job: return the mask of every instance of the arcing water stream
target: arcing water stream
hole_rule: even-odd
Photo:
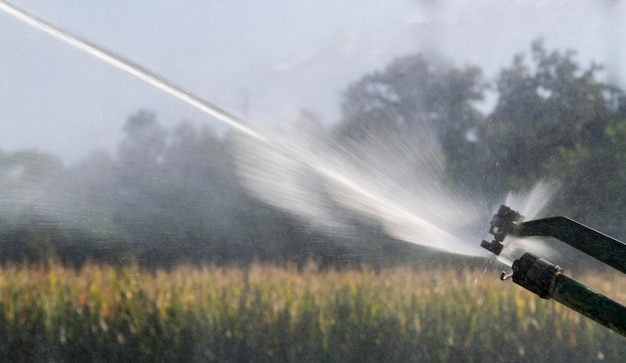
[[[16,8],[0,0],[0,9],[32,26],[84,51],[105,62],[163,91],[230,126],[237,131],[237,160],[241,178],[250,191],[267,202],[291,212],[306,222],[329,233],[350,234],[350,220],[356,216],[382,226],[389,235],[397,239],[432,247],[446,252],[476,256],[489,256],[478,246],[489,222],[480,217],[491,217],[478,210],[476,201],[461,193],[446,190],[442,180],[443,169],[435,136],[425,133],[420,140],[408,139],[402,135],[392,133],[381,138],[372,138],[366,147],[356,145],[348,146],[337,144],[320,133],[294,127],[264,132],[256,129],[231,114],[119,56],[78,38]],[[528,216],[533,211],[523,209],[525,201],[546,200],[544,188],[540,186],[537,192],[519,200],[507,200],[507,204]],[[541,203],[529,203],[528,207],[537,209]],[[485,229],[476,231],[475,226],[480,226]]]

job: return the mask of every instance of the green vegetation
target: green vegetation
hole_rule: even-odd
[[[316,221],[304,221],[252,198],[236,181],[232,134],[222,136],[185,122],[174,130],[165,130],[151,112],[141,111],[129,116],[116,154],[95,153],[71,168],[63,165],[58,158],[33,150],[0,153],[0,272],[0,361],[399,361],[621,361],[626,354],[623,338],[555,302],[540,300],[514,284],[494,281],[495,272],[476,268],[481,261],[439,254],[390,239],[376,223],[344,213],[355,230],[352,240],[338,234],[329,236],[312,228]],[[419,143],[432,131],[439,141],[429,155],[407,147],[408,161],[433,156],[445,169],[441,179],[452,189],[473,195],[487,210],[501,201],[505,192],[526,190],[538,180],[547,179],[561,186],[552,208],[623,240],[626,235],[626,98],[620,89],[598,79],[598,67],[580,68],[572,52],[547,51],[540,41],[532,44],[529,61],[520,55],[492,81],[484,80],[479,67],[456,69],[429,64],[422,55],[411,55],[392,62],[386,69],[365,76],[347,89],[342,102],[343,118],[332,130],[325,130],[311,112],[305,112],[312,126],[342,149],[376,149],[376,143],[397,142],[391,135],[400,135],[407,146]],[[581,280],[622,302],[626,298],[615,276],[603,275]],[[476,106],[490,89],[498,98],[493,110],[483,115]],[[407,163],[406,175],[424,173],[419,164]]]
[[[141,111],[129,116],[116,154],[98,152],[67,168],[56,157],[35,151],[0,152],[0,261],[27,262],[45,261],[52,256],[78,267],[87,260],[118,264],[135,259],[141,266],[170,267],[180,263],[248,264],[254,261],[303,263],[312,258],[324,266],[366,262],[380,268],[399,262],[419,260],[424,252],[391,239],[376,225],[345,213],[344,218],[353,223],[354,239],[335,234],[330,236],[309,227],[317,221],[304,221],[252,198],[238,181],[232,134],[220,135],[184,122],[172,131],[164,128],[153,113]],[[420,54],[395,59],[387,68],[366,75],[346,89],[342,102],[342,120],[331,130],[326,130],[312,112],[302,112],[310,127],[345,150],[376,150],[387,142],[390,157],[402,152],[407,175],[427,174],[420,163],[411,162],[428,157],[445,166],[441,178],[452,190],[471,195],[486,211],[502,202],[505,192],[529,189],[537,180],[548,180],[560,186],[551,206],[555,213],[566,215],[624,241],[626,235],[623,217],[626,213],[626,98],[622,90],[600,79],[596,64],[585,68],[577,63],[574,52],[548,51],[540,40],[532,44],[529,54],[517,56],[494,80],[485,80],[479,67],[453,68],[430,63]],[[431,131],[438,140],[434,156],[408,146],[421,143]],[[498,96],[492,111],[486,114],[478,111],[477,105],[489,91]]]
[[[320,270],[311,262],[302,268],[252,264],[249,268],[209,266],[180,266],[170,270],[147,271],[133,265],[121,268],[86,263],[80,271],[50,263],[36,267],[2,267],[0,275],[0,361],[313,361],[405,362],[412,361],[616,361],[620,361],[626,353],[624,338],[552,301],[542,300],[513,284],[492,279],[494,272],[482,269],[448,270],[419,270],[397,267],[375,271],[366,267],[341,270]],[[620,300],[626,300],[626,293],[617,286],[619,275],[583,276],[583,281]]]

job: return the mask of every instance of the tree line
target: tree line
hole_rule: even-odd
[[[360,225],[358,247],[310,228],[294,216],[256,200],[238,183],[234,168],[232,134],[216,135],[212,130],[184,122],[173,130],[166,130],[151,111],[139,111],[128,118],[115,156],[97,151],[73,167],[65,167],[56,156],[30,150],[0,153],[0,261],[35,262],[54,257],[78,267],[88,259],[116,264],[134,261],[151,266],[170,266],[179,262],[249,263],[255,261],[295,262],[301,265],[311,258],[323,264],[366,262],[381,265],[433,256],[433,252],[395,241],[374,225]],[[507,191],[525,191],[540,179],[560,185],[552,209],[592,225],[603,226],[605,232],[622,239],[626,234],[623,220],[626,210],[626,97],[620,88],[599,79],[600,65],[580,66],[574,52],[548,51],[541,41],[535,41],[528,54],[516,56],[493,81],[486,80],[479,67],[448,68],[433,64],[419,54],[396,59],[381,71],[370,73],[348,87],[342,98],[342,121],[326,132],[335,142],[367,145],[372,136],[393,132],[417,138],[428,129],[435,133],[445,164],[445,181],[483,199],[486,206],[499,202]],[[489,114],[480,113],[477,105],[490,92],[498,96]]]

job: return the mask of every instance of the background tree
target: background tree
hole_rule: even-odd
[[[624,212],[622,193],[626,186],[626,180],[619,171],[625,168],[619,156],[626,146],[622,142],[621,124],[624,119],[624,99],[619,89],[607,83],[602,82],[598,76],[601,67],[593,64],[584,69],[575,61],[575,52],[547,51],[540,39],[531,45],[531,65],[525,64],[523,55],[516,56],[511,67],[502,71],[496,82],[499,100],[484,129],[486,172],[496,191],[527,189],[539,179],[553,180],[560,188],[553,206],[555,210],[594,225],[605,226],[606,232],[617,236],[624,235],[624,227],[617,226]]]
[[[598,79],[599,66],[592,65],[585,69],[575,62],[574,52],[547,51],[540,40],[532,44],[529,62],[520,54],[496,79],[493,88],[499,95],[492,113],[485,117],[475,108],[488,86],[478,67],[446,68],[433,66],[418,54],[394,60],[385,70],[365,75],[347,89],[342,102],[343,120],[329,133],[312,111],[304,111],[294,127],[337,148],[338,158],[345,157],[365,174],[360,177],[393,176],[388,180],[419,189],[443,183],[458,193],[470,193],[489,210],[507,191],[527,189],[539,179],[550,179],[561,185],[553,208],[622,239],[626,230],[622,223],[626,208],[626,100],[622,91]],[[65,168],[57,157],[36,151],[0,153],[0,245],[3,249],[2,260],[39,261],[58,255],[65,262],[78,266],[88,259],[118,263],[134,258],[148,266],[169,266],[178,262],[249,263],[253,261],[293,261],[301,265],[312,258],[327,266],[366,262],[378,266],[404,261],[424,263],[441,260],[442,256],[390,238],[376,222],[342,209],[339,215],[354,227],[358,241],[317,231],[305,221],[251,197],[235,176],[234,139],[231,135],[220,136],[185,121],[173,130],[165,130],[151,112],[141,111],[129,116],[116,156],[96,152],[72,168]]]
[[[583,69],[574,61],[574,52],[547,51],[544,46],[541,40],[533,42],[531,49],[531,65],[526,64],[522,55],[516,56],[511,67],[502,71],[495,84],[499,97],[495,110],[487,117],[489,121],[484,127],[485,143],[489,146],[488,155],[485,159],[492,169],[488,172],[498,184],[496,188],[519,190],[527,188],[545,176],[545,165],[550,159],[562,154],[567,150],[581,150],[583,154],[590,148],[598,146],[606,140],[604,131],[611,117],[607,96],[611,88],[598,80],[596,73],[600,68],[592,64],[588,69]]]
[[[423,162],[425,158],[445,165],[450,181],[463,180],[466,188],[476,188],[483,176],[476,172],[475,165],[482,156],[478,142],[484,121],[482,116],[474,105],[483,98],[487,85],[479,68],[470,66],[461,69],[434,67],[420,54],[401,58],[394,61],[382,72],[376,72],[365,76],[348,88],[342,103],[343,121],[336,127],[335,136],[341,143],[369,143],[373,137],[379,139],[391,134],[395,139],[387,139],[382,142],[395,143],[398,137],[403,138],[409,144],[421,144],[412,156],[415,169],[423,168]],[[435,170],[424,170],[421,172],[435,172]],[[441,169],[438,164],[433,169]],[[442,154],[445,160],[440,160]]]

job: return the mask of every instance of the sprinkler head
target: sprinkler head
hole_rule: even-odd
[[[490,242],[484,240],[481,242],[481,246],[496,255],[499,255],[504,247],[502,243],[507,234],[511,233],[523,220],[525,218],[521,214],[502,204],[498,211],[494,216],[490,224],[489,233],[493,235],[494,239]]]

